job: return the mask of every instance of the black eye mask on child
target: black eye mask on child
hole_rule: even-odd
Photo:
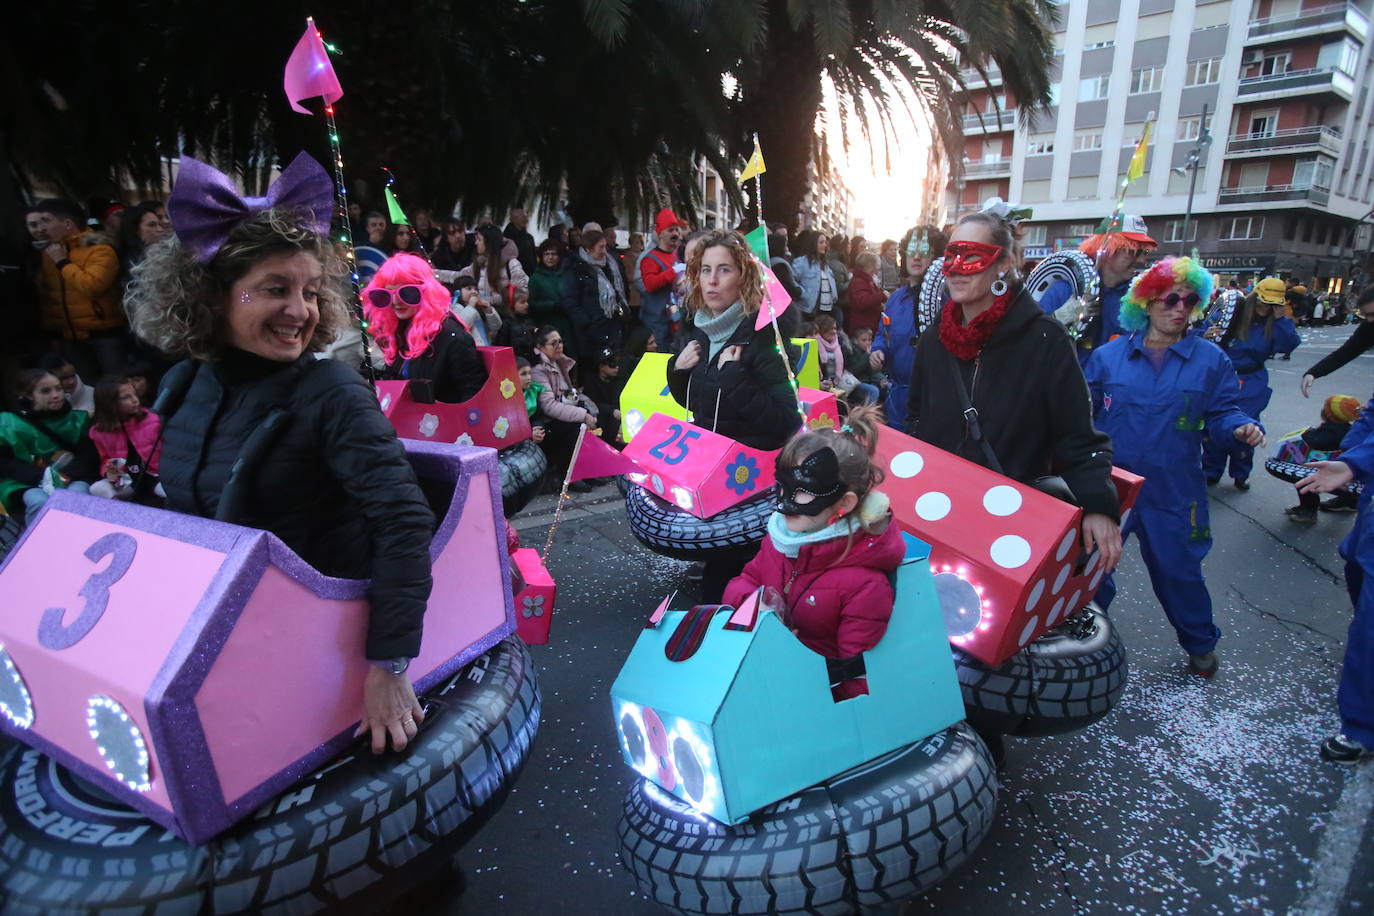
[[[779,510],[783,515],[815,517],[821,514],[838,502],[846,491],[840,476],[838,459],[833,450],[827,446],[813,453],[795,467],[784,468],[778,467],[775,476],[780,489]],[[803,502],[797,498],[803,495],[810,498]]]

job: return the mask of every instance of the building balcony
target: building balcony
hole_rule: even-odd
[[[1305,202],[1325,206],[1329,202],[1330,189],[1311,185],[1293,185],[1270,185],[1223,188],[1219,191],[1218,204],[1253,204],[1275,202]]]
[[[1237,134],[1229,136],[1226,152],[1228,156],[1247,156],[1274,153],[1302,153],[1320,151],[1336,155],[1340,153],[1343,136],[1338,129],[1322,125],[1312,125],[1303,127],[1257,133]]]
[[[1011,159],[1006,157],[993,160],[970,161],[963,164],[963,175],[968,178],[1001,178],[1010,177],[1012,166]]]
[[[1354,80],[1351,76],[1334,67],[1299,70],[1241,79],[1238,90],[1238,102],[1254,102],[1310,94],[1332,94],[1349,101],[1353,98]]]
[[[965,115],[963,119],[963,130],[964,136],[1015,130],[1017,114],[1017,109],[1006,109],[997,114],[989,113]]]
[[[985,67],[986,79],[974,68],[962,68],[959,72],[959,77],[967,88],[972,89],[998,86],[1002,85],[1003,80],[1001,71],[994,66]]]
[[[1347,32],[1362,42],[1366,40],[1369,29],[1368,18],[1354,2],[1339,2],[1307,9],[1289,15],[1250,20],[1249,25],[1247,45],[1265,44],[1274,41],[1284,41],[1334,32]]]

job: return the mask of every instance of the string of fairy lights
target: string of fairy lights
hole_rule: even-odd
[[[356,257],[340,141],[333,103],[326,103],[324,110],[333,163],[336,192],[336,215],[341,229],[339,240],[344,245],[346,266],[350,278],[351,292],[351,309],[359,327],[363,351],[363,371],[370,385],[375,389],[376,382],[368,320],[362,303],[360,278],[357,270]],[[342,53],[334,44],[326,42],[318,28],[313,25],[313,18],[308,20],[328,53],[341,57]]]

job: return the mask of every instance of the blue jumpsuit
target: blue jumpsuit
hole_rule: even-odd
[[[1274,318],[1270,339],[1265,340],[1265,322],[1253,321],[1246,340],[1232,340],[1225,349],[1237,373],[1240,390],[1238,405],[1246,414],[1258,420],[1272,397],[1265,361],[1280,353],[1289,352],[1299,346],[1300,339],[1290,318]],[[1218,443],[1209,437],[1204,443],[1203,466],[1206,479],[1216,481],[1226,473],[1229,458],[1231,478],[1245,481],[1252,473],[1254,448],[1231,438]]]
[[[1356,524],[1340,546],[1340,554],[1346,562],[1345,571],[1348,590],[1354,607],[1354,615],[1349,628],[1341,678],[1338,690],[1338,703],[1342,732],[1369,748],[1374,748],[1374,529],[1371,525],[1371,497],[1374,493],[1374,399],[1370,400],[1364,412],[1342,442],[1343,451],[1338,459],[1349,465],[1364,486],[1360,499]]]
[[[1202,655],[1213,650],[1221,634],[1212,619],[1211,600],[1203,577],[1202,562],[1211,547],[1207,493],[1201,465],[1201,446],[1204,430],[1217,439],[1233,438],[1236,428],[1255,421],[1237,408],[1237,385],[1230,361],[1217,345],[1191,334],[1163,352],[1162,367],[1157,370],[1143,347],[1144,331],[1111,341],[1093,352],[1085,372],[1093,400],[1095,424],[1112,438],[1114,464],[1147,478],[1135,505],[1123,525],[1123,538],[1136,533],[1154,591],[1187,654]],[[1096,598],[1105,610],[1117,591],[1110,575],[1102,583]]]
[[[1102,290],[1102,311],[1090,347],[1082,346],[1079,342],[1075,343],[1080,366],[1085,366],[1092,354],[1106,342],[1123,334],[1124,330],[1119,323],[1119,316],[1121,301],[1129,286],[1129,282]],[[1072,288],[1065,280],[1056,283],[1046,290],[1039,303],[1043,311],[1051,315],[1061,307],[1073,294]]]
[[[910,378],[914,366],[915,344],[918,333],[916,322],[918,288],[909,284],[900,287],[891,294],[884,308],[884,320],[880,322],[871,350],[885,354],[884,368],[891,381],[885,411],[887,425],[902,432],[906,420]]]

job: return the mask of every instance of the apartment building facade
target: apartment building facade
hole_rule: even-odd
[[[1143,214],[1163,253],[1194,252],[1223,278],[1286,274],[1325,290],[1370,278],[1371,212],[1374,207],[1374,114],[1371,110],[1370,0],[1203,0],[1067,0],[1055,35],[1054,102],[1049,112],[1023,125],[1015,98],[1005,90],[999,73],[966,71],[963,162],[954,162],[947,197],[951,220],[977,207],[988,197],[999,196],[1033,206],[1036,215],[1026,228],[1027,257],[1037,258],[1076,243],[1112,211],[1120,183],[1147,121],[1154,121],[1145,174],[1127,192],[1127,211]]]

